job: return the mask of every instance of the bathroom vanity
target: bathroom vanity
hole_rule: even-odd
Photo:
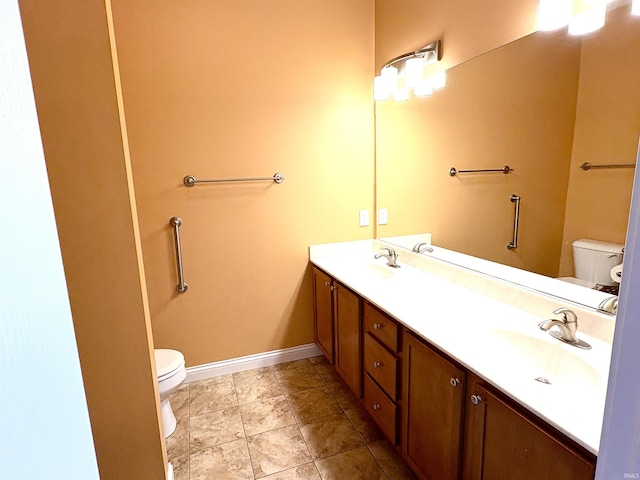
[[[380,428],[420,478],[427,479],[589,479],[593,478],[602,422],[613,331],[613,317],[573,305],[442,261],[398,249],[400,269],[388,267],[384,259],[373,259],[383,242],[363,241],[310,247],[313,275],[316,342]],[[585,351],[562,343],[538,328],[538,322],[552,317],[551,311],[560,306],[570,307],[579,317],[578,337],[593,346]]]

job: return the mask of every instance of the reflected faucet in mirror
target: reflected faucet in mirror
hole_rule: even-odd
[[[413,252],[420,254],[425,253],[423,252],[433,253],[433,249],[428,243],[424,242],[419,242],[413,246],[412,251]]]

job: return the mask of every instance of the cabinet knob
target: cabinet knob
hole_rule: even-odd
[[[382,363],[380,362],[373,362],[373,367],[376,368],[380,368],[382,365]]]
[[[378,410],[380,409],[380,405],[378,404],[373,404],[372,407],[374,410]]]
[[[483,401],[482,397],[478,395],[471,395],[471,401],[473,405],[477,405]]]
[[[450,380],[449,382],[451,386],[455,388],[456,386],[460,384],[460,380],[457,378],[450,378]]]
[[[374,323],[373,326],[374,330],[380,330],[382,327],[382,325],[378,323]]]
[[[325,281],[324,283],[326,287],[329,287],[330,286],[330,282],[329,281]]]

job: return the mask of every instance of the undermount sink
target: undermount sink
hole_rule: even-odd
[[[376,278],[383,279],[392,278],[394,271],[394,269],[384,264],[377,265],[379,264],[368,263],[366,266],[367,274],[370,274]]]
[[[493,330],[487,336],[491,347],[495,346],[507,368],[513,369],[513,374],[525,380],[537,381],[541,383],[562,388],[596,388],[602,383],[601,373],[577,353],[589,355],[589,351],[580,350],[570,351],[574,347],[568,346],[556,340],[549,341],[549,337],[539,337],[534,334],[529,335],[524,333],[507,330]]]

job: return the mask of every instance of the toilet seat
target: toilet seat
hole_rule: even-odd
[[[170,349],[155,349],[154,352],[157,374],[157,378],[159,382],[168,378],[174,375],[184,368],[185,363],[183,354],[178,351]]]

